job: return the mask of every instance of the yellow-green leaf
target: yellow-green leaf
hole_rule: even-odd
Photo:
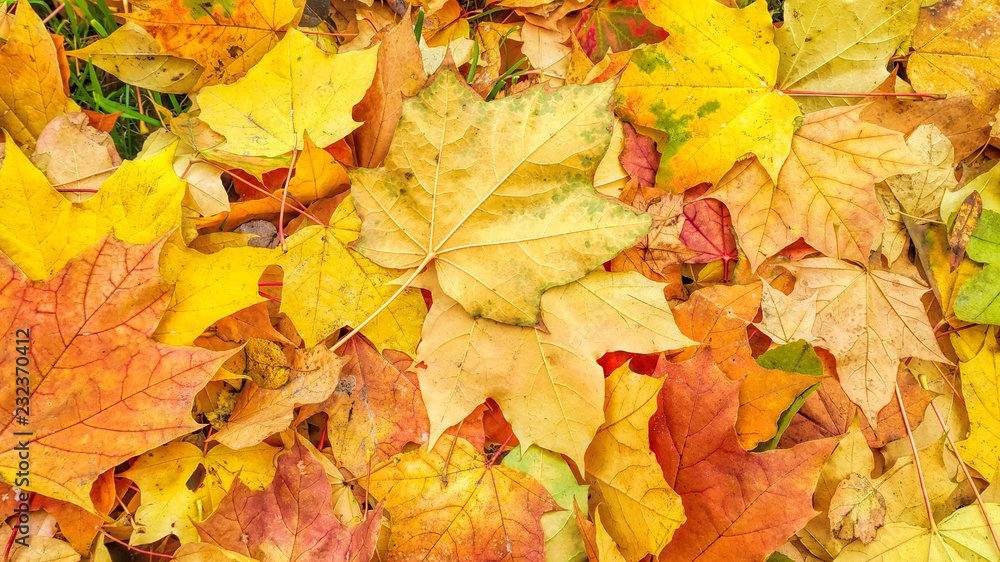
[[[773,42],[774,30],[765,2],[760,0],[743,9],[728,8],[713,0],[642,0],[639,5],[650,21],[668,31],[670,36],[662,42],[635,52],[615,94],[622,115],[633,123],[658,129],[671,135],[669,141],[660,147],[662,156],[656,185],[679,193],[702,182],[716,183],[739,159],[754,153],[771,177],[775,178],[788,155],[796,118],[801,116],[795,101],[775,90],[779,55]]]

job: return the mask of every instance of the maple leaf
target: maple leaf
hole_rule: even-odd
[[[60,270],[74,257],[113,230],[117,237],[129,243],[143,244],[153,241],[174,229],[180,222],[180,203],[184,190],[184,182],[169,172],[170,150],[150,159],[123,163],[103,185],[95,196],[82,203],[73,204],[50,185],[44,176],[7,137],[6,155],[0,168],[0,183],[12,187],[0,201],[0,250],[12,260],[30,280],[45,280]]]
[[[969,417],[970,434],[968,439],[957,444],[958,449],[967,463],[989,481],[994,482],[1000,475],[1000,457],[997,453],[1000,448],[995,437],[1000,431],[1000,402],[995,391],[998,379],[997,361],[1000,356],[1000,346],[992,335],[996,328],[990,328],[991,337],[986,338],[981,349],[967,361],[960,363],[962,375],[962,386]]]
[[[746,254],[752,269],[800,237],[813,247],[827,255],[866,263],[874,239],[882,230],[886,221],[874,198],[874,184],[893,174],[910,173],[925,169],[923,164],[909,152],[901,134],[861,121],[860,114],[865,106],[847,106],[808,114],[791,140],[791,155],[777,176],[769,176],[764,167],[752,159],[738,163],[717,185],[712,187],[704,196],[722,200],[730,210],[741,247]],[[837,175],[827,172],[836,169]]]
[[[843,550],[836,560],[840,562],[857,562],[875,560],[962,560],[970,562],[985,562],[996,559],[1000,555],[990,536],[983,513],[978,506],[967,506],[956,511],[930,529],[903,523],[890,523],[881,529],[875,541],[867,545],[856,541]],[[1000,519],[1000,504],[986,503],[986,514],[993,521]]]
[[[273,262],[272,252],[261,248],[243,247],[226,247],[212,254],[205,254],[185,247],[173,237],[164,247],[161,259],[161,270],[165,280],[175,285],[169,307],[165,312],[155,333],[159,341],[175,345],[191,345],[214,321],[266,299],[258,294],[258,282],[267,267]]]
[[[883,0],[861,3],[842,0],[829,0],[818,2],[805,2],[790,0],[783,5],[784,24],[775,31],[775,43],[781,54],[777,81],[781,89],[863,93],[872,91],[889,76],[885,66],[899,47],[908,40],[916,23],[920,2],[916,0]],[[796,100],[804,111],[813,111],[839,105],[848,105],[851,98],[823,97],[804,97]]]
[[[64,89],[63,74],[60,67],[60,56],[65,62],[65,56],[61,53],[62,38],[52,38],[27,0],[20,0],[17,5],[17,10],[5,41],[0,47],[0,73],[5,77],[0,83],[0,125],[19,143],[32,146],[46,124],[52,119],[64,113],[79,111],[77,104],[71,100]]]
[[[580,45],[593,62],[598,63],[609,51],[614,52],[627,51],[644,43],[654,43],[665,39],[667,34],[644,17],[640,9],[639,0],[602,0],[596,5],[586,8],[574,29],[574,33],[579,39]]]
[[[393,515],[389,560],[420,558],[426,559],[495,561],[504,559],[540,561],[544,559],[544,537],[539,520],[543,513],[560,509],[542,485],[526,474],[512,468],[493,465],[463,439],[448,436],[439,440],[433,450],[422,449],[397,456],[391,464],[371,474],[369,492],[377,498],[381,498],[387,510]],[[441,482],[445,472],[448,476],[448,484]]]
[[[1000,4],[995,0],[947,0],[921,9],[912,43],[913,51],[906,69],[917,91],[945,93],[951,95],[973,95],[976,107],[989,114],[994,114],[1000,104],[1000,73],[997,69],[1000,57],[994,37],[1000,30]]]
[[[127,245],[109,236],[82,253],[50,281],[33,283],[4,256],[0,255],[3,301],[7,303],[0,313],[0,321],[5,333],[15,333],[15,329],[30,330],[34,342],[28,353],[31,408],[31,479],[25,488],[93,510],[89,488],[103,472],[136,455],[201,427],[190,418],[192,400],[230,353],[158,344],[150,338],[171,293],[156,270],[162,239],[143,245]],[[14,377],[0,383],[4,412],[0,435],[0,473],[5,481],[14,482],[18,464],[19,427],[16,423]],[[0,356],[0,365],[14,373],[15,359],[21,356],[11,347]]]
[[[589,486],[579,485],[569,465],[560,455],[536,446],[523,450],[520,445],[509,452],[500,465],[516,469],[529,475],[544,486],[558,505],[565,510],[544,513],[540,520],[545,539],[545,560],[586,561],[585,547],[580,529],[576,524],[574,506],[579,510],[579,505],[587,506]]]
[[[275,474],[274,459],[280,450],[265,443],[235,451],[222,445],[214,447],[207,453],[188,442],[172,442],[139,456],[136,462],[122,474],[140,488],[142,503],[134,513],[136,528],[130,538],[130,544],[150,544],[172,534],[184,543],[201,541],[193,521],[199,521],[212,514],[232,485],[238,474],[241,483],[253,490],[262,490],[270,484]],[[189,487],[188,481],[200,467],[205,477],[195,491]]]
[[[649,228],[649,219],[594,194],[591,177],[609,138],[611,84],[563,87],[549,94],[540,88],[490,103],[483,102],[447,68],[415,98],[407,101],[383,170],[352,169],[352,196],[364,221],[356,248],[375,263],[391,269],[424,268],[433,260],[442,289],[473,315],[529,326],[538,322],[538,304],[543,290],[574,281],[630,245]]]
[[[382,517],[381,506],[371,512],[362,524],[348,528],[341,524],[334,515],[331,505],[331,486],[323,466],[296,436],[294,445],[278,456],[274,479],[266,489],[254,491],[238,479],[214,513],[202,523],[195,523],[203,541],[263,562],[346,560],[353,557],[366,561],[372,556]]]
[[[898,273],[860,268],[847,262],[826,258],[811,258],[786,266],[797,278],[795,289],[787,298],[794,300],[803,300],[816,295],[816,317],[811,333],[802,337],[817,346],[827,349],[836,357],[839,379],[848,397],[857,405],[874,426],[879,412],[891,399],[895,385],[898,362],[905,357],[915,357],[933,361],[948,362],[936,345],[933,330],[919,301],[928,288],[920,282]]]
[[[535,444],[566,455],[583,468],[585,453],[603,419],[603,375],[596,359],[615,348],[638,353],[650,353],[679,348],[694,342],[679,334],[663,295],[664,285],[649,281],[634,273],[610,273],[597,270],[578,282],[548,290],[542,298],[542,322],[547,331],[470,317],[459,304],[431,285],[434,302],[427,318],[417,356],[428,368],[417,372],[431,424],[430,442],[434,444],[445,429],[459,422],[470,411],[490,397],[497,401],[523,447]]]
[[[344,353],[348,360],[342,370],[340,381],[330,399],[316,407],[328,413],[327,429],[332,453],[340,465],[358,475],[366,470],[369,460],[374,465],[402,452],[406,443],[426,443],[429,427],[429,423],[415,372],[409,369],[412,360],[401,353],[389,349],[379,353],[375,346],[363,338],[355,336],[344,345]],[[306,414],[300,413],[300,420]]]
[[[764,559],[813,516],[812,495],[823,460],[835,448],[836,440],[828,439],[801,444],[789,450],[776,450],[758,454],[748,453],[740,446],[733,430],[738,406],[738,383],[730,380],[715,366],[709,353],[703,351],[685,363],[663,365],[665,381],[658,399],[659,408],[650,420],[650,446],[662,468],[665,480],[682,498],[687,519],[660,555],[660,560],[729,560],[735,552],[747,560]]]
[[[141,27],[130,21],[109,35],[82,48],[66,52],[68,56],[90,61],[96,66],[115,76],[124,82],[163,93],[184,94],[192,91],[202,75],[204,68],[193,60],[162,54],[160,44]]]
[[[605,528],[619,546],[626,560],[638,560],[647,554],[659,554],[685,520],[681,499],[667,483],[653,453],[649,449],[649,418],[656,412],[658,394],[665,380],[633,374],[625,364],[606,378],[606,419],[587,451],[587,478],[593,481],[598,503],[604,501],[606,517]]]
[[[195,88],[211,84],[230,83],[238,76],[245,73],[279,42],[278,31],[293,21],[299,11],[292,0],[236,0],[232,2],[194,4],[181,0],[169,0],[144,11],[134,11],[126,15],[126,19],[141,26],[159,43],[164,53],[196,61],[206,69]]]
[[[319,146],[327,146],[341,139],[359,125],[351,116],[351,108],[362,99],[375,74],[377,49],[338,54],[329,54],[321,50],[302,33],[292,29],[242,78],[232,84],[209,86],[200,90],[197,97],[201,111],[200,118],[215,131],[226,137],[225,150],[238,155],[273,157],[295,150],[303,150],[305,133]]]
[[[697,291],[687,301],[674,308],[679,328],[688,337],[701,343],[698,347],[683,351],[674,359],[679,360],[689,359],[707,348],[716,364],[730,379],[743,379],[739,394],[739,416],[735,427],[741,443],[748,450],[776,435],[778,418],[800,394],[817,381],[811,376],[763,368],[753,359],[746,333],[747,327],[756,313],[761,298],[760,284],[754,284],[739,286],[714,286]]]
[[[636,51],[626,69],[616,92],[616,102],[622,115],[635,124],[651,127],[669,134],[657,175],[657,185],[678,193],[703,182],[716,183],[737,160],[750,153],[756,154],[771,177],[776,177],[787,156],[796,118],[801,115],[794,100],[774,90],[778,63],[778,49],[773,45],[774,29],[765,3],[756,2],[741,10],[725,7],[713,0],[639,0],[643,12],[650,21],[671,34],[664,42]]]
[[[409,25],[398,25],[385,35],[378,48],[378,61],[372,84],[363,98],[354,108],[353,119],[363,123],[353,133],[354,145],[357,164],[362,167],[373,167],[382,165],[391,145],[402,110],[403,98],[415,96],[424,85],[427,76],[421,73],[423,69],[420,50]]]
[[[346,325],[357,326],[383,305],[388,305],[360,331],[381,349],[392,348],[411,354],[415,352],[426,310],[422,295],[418,289],[409,289],[392,299],[398,288],[388,283],[399,276],[397,272],[384,269],[347,246],[358,238],[362,225],[349,196],[338,206],[327,227],[311,226],[300,229],[287,238],[288,251],[277,255],[275,261],[285,272],[281,310],[290,316],[307,347],[313,347]]]

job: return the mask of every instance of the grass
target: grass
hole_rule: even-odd
[[[178,114],[191,104],[186,96],[164,95],[142,89],[143,101],[139,99],[139,89],[126,84],[88,62],[70,57],[69,64],[70,73],[69,82],[70,96],[81,108],[107,114],[122,112],[110,134],[122,159],[133,159],[140,150],[150,128],[161,126],[149,101],[166,107]],[[59,11],[45,23],[49,31],[62,36],[67,51],[81,48],[112,33],[120,26],[105,2],[92,0],[67,0],[63,9],[44,0],[29,0],[36,13],[44,20],[57,10]],[[8,6],[15,0],[1,0]]]

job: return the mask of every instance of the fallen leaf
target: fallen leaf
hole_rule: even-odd
[[[176,345],[189,345],[216,321],[242,309],[265,300],[258,292],[258,283],[265,270],[273,261],[272,251],[260,248],[242,247],[225,248],[213,254],[203,254],[185,247],[173,238],[165,245],[161,259],[162,272],[167,282],[174,284],[174,290],[168,307],[154,334],[159,341]]]
[[[395,27],[385,35],[378,49],[378,61],[372,84],[362,100],[354,107],[353,118],[362,123],[353,133],[354,145],[359,167],[380,167],[388,153],[402,110],[403,98],[415,96],[423,86],[426,80],[422,65],[420,50],[410,26],[401,24]]]
[[[66,58],[61,52],[61,37],[53,39],[27,0],[19,0],[7,39],[0,47],[0,73],[5,77],[0,82],[0,125],[18,143],[32,147],[45,126],[50,120],[62,114],[79,111],[77,104],[69,98],[68,92],[64,91],[59,57]]]
[[[923,163],[932,168],[911,174],[890,177],[886,179],[886,183],[899,202],[904,211],[917,217],[937,217],[943,194],[953,189],[957,184],[954,176],[955,148],[945,136],[933,123],[917,127],[907,140],[907,145],[911,152]]]
[[[585,453],[603,419],[603,372],[595,360],[614,347],[628,352],[649,353],[678,348],[693,343],[678,332],[663,294],[663,286],[633,273],[609,273],[597,270],[578,282],[548,290],[542,298],[542,321],[548,331],[508,325],[468,315],[462,307],[432,286],[434,303],[428,315],[416,359],[428,367],[417,372],[431,424],[430,443],[435,443],[445,429],[459,422],[467,413],[490,397],[500,406],[523,447],[535,444],[568,456],[582,469]]]
[[[32,282],[4,256],[0,255],[3,299],[7,304],[0,313],[0,322],[11,335],[17,329],[38,334],[26,355],[32,367],[28,383],[31,402],[31,480],[24,488],[94,511],[89,489],[101,473],[142,452],[202,427],[189,416],[193,399],[230,353],[168,346],[151,340],[152,332],[167,303],[170,291],[156,270],[162,239],[143,245],[129,245],[109,236],[86,250],[57,275],[46,282]],[[15,414],[15,388],[26,386],[10,376],[1,386],[6,415],[0,439],[0,473],[5,481],[14,482],[18,464],[18,448],[27,442],[13,432],[20,431]],[[11,348],[0,361],[13,374],[15,358],[22,357]],[[60,334],[64,337],[39,337],[43,334]]]
[[[347,361],[342,370],[339,383],[324,408],[328,415],[327,428],[332,453],[339,463],[354,474],[361,474],[366,471],[369,458],[374,466],[402,452],[409,442],[424,444],[428,439],[429,423],[415,372],[409,369],[412,359],[398,352],[387,350],[381,353],[368,341],[356,336],[343,345]]]
[[[664,40],[668,34],[645,18],[640,9],[639,0],[602,0],[595,5],[583,10],[583,15],[574,28],[574,34],[579,38],[580,44],[586,53],[595,64],[599,61],[610,51],[615,52],[628,51],[645,43],[650,44]]]
[[[374,510],[365,521],[354,527],[346,527],[337,520],[331,509],[331,486],[324,469],[296,436],[293,447],[278,455],[275,478],[265,490],[254,491],[238,479],[212,516],[202,523],[195,523],[203,541],[264,562],[295,561],[345,560],[355,556],[360,560],[370,560],[382,515],[381,506]]]
[[[87,60],[126,83],[160,92],[174,94],[185,94],[193,90],[204,70],[202,66],[193,60],[162,54],[160,44],[140,26],[129,21],[106,37],[81,48],[65,53],[82,60]]]
[[[536,87],[520,95],[485,104],[447,68],[417,97],[407,101],[384,169],[352,169],[352,193],[364,222],[356,247],[363,255],[382,266],[395,269],[423,268],[433,260],[443,290],[473,315],[521,325],[536,324],[541,294],[545,289],[574,281],[630,245],[648,229],[649,220],[594,194],[591,180],[598,158],[608,143],[610,85],[563,87],[550,94]],[[410,157],[412,152],[429,155],[425,160]]]
[[[770,176],[775,179],[787,156],[796,118],[801,115],[793,99],[775,90],[779,56],[773,41],[774,31],[765,3],[755,3],[741,10],[725,7],[713,0],[639,0],[646,18],[671,34],[667,40],[634,53],[616,92],[616,102],[622,115],[634,124],[651,127],[670,134],[670,141],[660,148],[663,153],[657,176],[657,186],[679,193],[702,182],[717,183],[734,163],[751,153],[756,155]]]
[[[180,0],[168,0],[145,11],[132,11],[126,19],[139,25],[162,47],[162,53],[193,60],[206,69],[195,87],[221,83],[231,83],[240,75],[245,73],[278,44],[280,30],[295,19],[299,11],[292,0],[237,0],[224,4],[195,4]]]
[[[825,92],[870,93],[889,76],[886,67],[890,59],[909,39],[917,20],[920,0],[882,0],[860,3],[843,0],[828,0],[820,2],[805,2],[790,0],[783,5],[784,23],[775,33],[775,42],[781,54],[777,81],[780,89]],[[858,98],[816,96],[795,98],[805,112],[858,103]]]
[[[43,172],[50,183],[64,189],[97,190],[122,163],[111,136],[97,130],[89,125],[87,116],[83,112],[62,114],[50,121],[38,136],[34,154],[30,158],[31,162]],[[64,192],[64,196],[71,202],[79,202],[92,197],[93,193],[77,192]]]
[[[989,114],[995,114],[1000,103],[1000,73],[997,69],[1000,56],[994,35],[1000,32],[1000,4],[995,0],[946,0],[921,9],[911,47],[915,51],[911,54],[906,71],[918,92],[941,93],[951,96],[972,95],[975,107]]]
[[[394,515],[388,560],[424,559],[498,561],[503,559],[540,561],[544,559],[544,535],[539,521],[542,514],[560,508],[542,485],[526,474],[512,468],[493,465],[464,439],[448,437],[439,440],[433,450],[422,449],[395,457],[394,462],[371,474],[369,492],[384,502],[385,509]],[[442,482],[443,473],[448,473],[448,485]]]
[[[859,115],[865,106],[847,106],[809,114],[791,140],[791,155],[778,175],[770,177],[763,166],[752,159],[740,162],[704,196],[722,200],[730,210],[734,227],[752,269],[801,236],[807,243],[827,255],[866,263],[875,237],[882,231],[886,221],[874,198],[874,184],[894,174],[915,172],[926,168],[906,147],[901,134],[862,121]],[[839,170],[837,174],[828,174],[831,169]]]
[[[13,143],[7,142],[6,156],[0,169],[0,184],[10,187],[0,202],[0,249],[32,280],[47,279],[63,268],[71,259],[113,230],[118,238],[129,243],[144,244],[153,241],[174,229],[181,222],[179,203],[185,183],[169,170],[170,150],[152,159],[127,162],[116,170],[95,196],[80,204],[71,203],[51,186],[41,172],[37,170]]]
[[[208,86],[200,90],[197,98],[201,111],[201,119],[217,132],[226,137],[225,150],[239,155],[271,157],[305,149],[305,134],[319,146],[327,146],[341,139],[360,125],[351,118],[351,108],[361,101],[375,74],[377,48],[342,54],[326,54],[300,32],[291,30],[242,78],[229,85]]]
[[[812,495],[823,461],[834,449],[837,440],[829,439],[800,444],[791,449],[748,454],[740,445],[733,429],[738,407],[738,382],[729,380],[714,364],[711,354],[704,351],[685,363],[664,365],[664,385],[658,397],[658,408],[650,421],[650,446],[662,468],[665,480],[682,498],[687,519],[660,555],[660,560],[731,560],[734,552],[749,560],[764,559],[814,516]]]
[[[134,515],[136,527],[129,540],[132,545],[150,544],[173,534],[183,543],[200,542],[199,534],[193,522],[200,522],[213,513],[233,484],[238,474],[241,483],[255,491],[263,490],[271,483],[275,474],[274,460],[279,451],[276,447],[261,444],[236,451],[221,445],[212,448],[208,453],[188,442],[171,442],[139,456],[134,464],[122,474],[137,485],[141,493],[142,503]],[[204,478],[193,491],[188,481],[199,470],[204,471]]]
[[[293,321],[307,348],[315,346],[347,325],[357,327],[383,305],[389,305],[362,329],[361,333],[374,342],[379,349],[392,348],[412,355],[415,351],[426,311],[424,302],[419,290],[411,288],[396,296],[398,286],[389,283],[400,273],[384,269],[347,246],[358,238],[362,225],[350,196],[339,205],[328,226],[309,226],[299,230],[287,238],[288,251],[277,255],[275,262],[285,271],[281,308]]]
[[[686,520],[680,498],[664,479],[663,473],[654,454],[649,449],[649,419],[657,409],[657,396],[665,381],[632,373],[626,364],[606,378],[605,407],[606,419],[587,451],[586,463],[588,480],[593,482],[595,501],[605,509],[604,527],[620,548],[626,560],[638,560],[649,554],[657,555],[671,540],[675,532]]]
[[[957,446],[964,460],[988,481],[995,481],[1000,474],[1000,446],[997,442],[995,436],[1000,430],[1000,404],[995,391],[998,379],[997,363],[1000,358],[1000,346],[992,335],[995,329],[991,328],[983,346],[975,356],[959,364],[962,375],[962,392],[968,409],[971,433],[967,439],[958,443]]]
[[[588,494],[588,486],[578,484],[576,478],[567,463],[560,455],[533,445],[526,451],[517,446],[504,459],[500,465],[516,469],[529,475],[544,486],[554,500],[564,511],[550,512],[543,514],[540,520],[545,539],[545,560],[564,560],[568,562],[581,562],[587,559],[583,540],[573,508],[582,504],[586,509]]]
[[[684,206],[684,212],[685,220],[681,229],[680,240],[682,244],[702,255],[686,260],[690,263],[706,263],[712,261],[723,260],[726,264],[737,259],[737,253],[736,242],[733,236],[731,219],[728,209],[719,202],[710,200],[700,200]]]

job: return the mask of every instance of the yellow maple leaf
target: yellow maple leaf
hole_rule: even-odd
[[[777,81],[782,90],[798,90],[855,93],[871,92],[889,76],[886,66],[899,47],[908,40],[916,22],[920,0],[876,0],[868,2],[855,2],[848,0],[828,0],[816,1],[788,0],[783,5],[784,24],[775,30],[775,41],[780,53]],[[856,103],[857,98],[816,96],[796,99],[805,112]]]
[[[223,3],[193,3],[186,0],[168,0],[143,11],[133,11],[124,15],[128,20],[142,26],[160,45],[164,54],[194,60],[206,69],[195,88],[212,84],[233,82],[235,77],[245,73],[279,42],[279,30],[293,21],[300,12],[292,0],[239,0]]]
[[[921,9],[912,43],[913,52],[907,66],[907,72],[917,92],[944,93],[950,96],[973,95],[975,107],[993,115],[1000,104],[1000,45],[996,38],[1000,31],[1000,2],[996,0],[955,0],[939,5],[928,5]]]
[[[713,0],[641,0],[640,5],[647,19],[671,34],[664,42],[636,51],[626,69],[616,92],[616,101],[623,116],[635,124],[654,128],[670,134],[669,141],[661,147],[662,156],[656,185],[679,193],[702,182],[716,183],[736,161],[749,154],[756,154],[771,177],[776,177],[787,156],[796,118],[801,115],[795,101],[777,91],[775,85],[779,55],[773,42],[774,31],[765,1],[758,1],[743,9],[728,8]]]
[[[430,419],[432,444],[448,428],[461,420],[489,396],[497,400],[524,448],[534,444],[567,455],[583,469],[585,453],[603,419],[604,389],[602,370],[595,360],[611,349],[647,354],[694,344],[679,332],[662,292],[665,285],[648,280],[636,273],[610,273],[598,270],[577,282],[549,290],[542,298],[541,317],[546,330],[513,326],[470,316],[463,308],[434,285],[429,285],[435,300],[426,321],[416,360],[427,363],[427,369],[418,371],[421,389]]]
[[[238,473],[241,482],[253,490],[262,490],[270,484],[275,474],[274,460],[280,449],[263,443],[235,451],[223,445],[216,446],[206,453],[191,443],[176,440],[139,456],[134,464],[123,474],[137,485],[141,492],[141,504],[135,512],[135,529],[130,538],[130,544],[149,544],[173,534],[183,543],[197,542],[201,539],[192,521],[202,521],[212,513],[229,490]],[[200,465],[204,471],[204,477],[195,491],[189,487],[188,482]]]
[[[637,560],[648,554],[657,555],[671,539],[674,531],[686,521],[680,496],[666,482],[661,468],[649,447],[649,419],[657,409],[657,396],[665,380],[632,373],[626,364],[606,378],[605,420],[588,449],[586,458],[587,476],[593,483],[605,511],[604,525],[628,560]]]
[[[204,68],[195,61],[161,53],[160,44],[142,28],[133,22],[127,22],[106,37],[77,50],[69,51],[66,54],[92,63],[126,83],[164,93],[184,94],[192,91],[200,78]]]
[[[326,227],[316,225],[300,229],[287,239],[288,252],[276,254],[275,263],[285,271],[281,308],[293,322],[308,348],[314,346],[345,325],[357,326],[391,297],[399,287],[387,283],[398,277],[400,273],[384,269],[347,246],[356,239],[362,227],[352,201],[349,197],[340,204]],[[361,333],[373,341],[379,349],[392,348],[413,355],[427,309],[419,290],[410,288],[404,291],[362,329]]]
[[[363,98],[373,79],[376,66],[377,48],[341,54],[330,54],[321,50],[302,33],[292,30],[242,78],[232,84],[204,87],[196,97],[202,110],[201,119],[226,138],[225,150],[239,155],[273,157],[304,148],[306,133],[318,146],[327,146],[339,140],[360,125],[352,119],[352,108]]]
[[[995,337],[995,328],[990,328],[988,335],[978,352],[970,359],[961,363],[963,393],[968,411],[971,434],[967,440],[959,442],[957,446],[966,462],[991,482],[1000,477],[1000,445],[996,437],[1000,430],[1000,401],[996,392],[998,381],[998,361],[1000,361],[1000,348]]]
[[[352,169],[353,196],[364,221],[357,245],[360,252],[382,267],[422,270],[433,260],[443,290],[474,315],[523,326],[537,323],[540,295],[545,289],[575,281],[631,244],[649,228],[650,219],[596,195],[591,178],[609,140],[611,116],[608,106],[612,85],[572,86],[546,92],[540,87],[490,103],[484,102],[448,68],[415,98],[407,100],[384,169]]]
[[[0,75],[5,76],[0,82],[0,128],[5,128],[18,143],[32,145],[41,131],[49,121],[59,115],[80,110],[79,106],[71,100],[64,89],[59,57],[66,58],[60,54],[62,38],[53,39],[27,0],[20,0],[6,40],[0,47]],[[59,50],[54,42],[59,41]]]
[[[117,238],[129,243],[144,244],[156,239],[177,227],[181,220],[180,203],[186,183],[175,175],[170,166],[175,151],[171,148],[149,159],[125,162],[104,183],[96,195],[82,203],[72,203],[50,185],[43,174],[33,166],[14,143],[6,142],[6,156],[0,169],[0,183],[9,187],[0,202],[0,249],[32,280],[46,279],[64,267],[71,259],[112,230]]]
[[[730,210],[739,241],[753,270],[767,258],[801,237],[809,244],[827,255],[867,263],[873,241],[883,230],[886,220],[874,197],[874,183],[894,174],[911,173],[928,168],[907,148],[901,133],[864,122],[860,116],[864,105],[833,108],[807,115],[802,126],[791,139],[791,155],[777,176],[770,176],[761,164],[753,160],[741,161],[704,196],[722,200]]]

